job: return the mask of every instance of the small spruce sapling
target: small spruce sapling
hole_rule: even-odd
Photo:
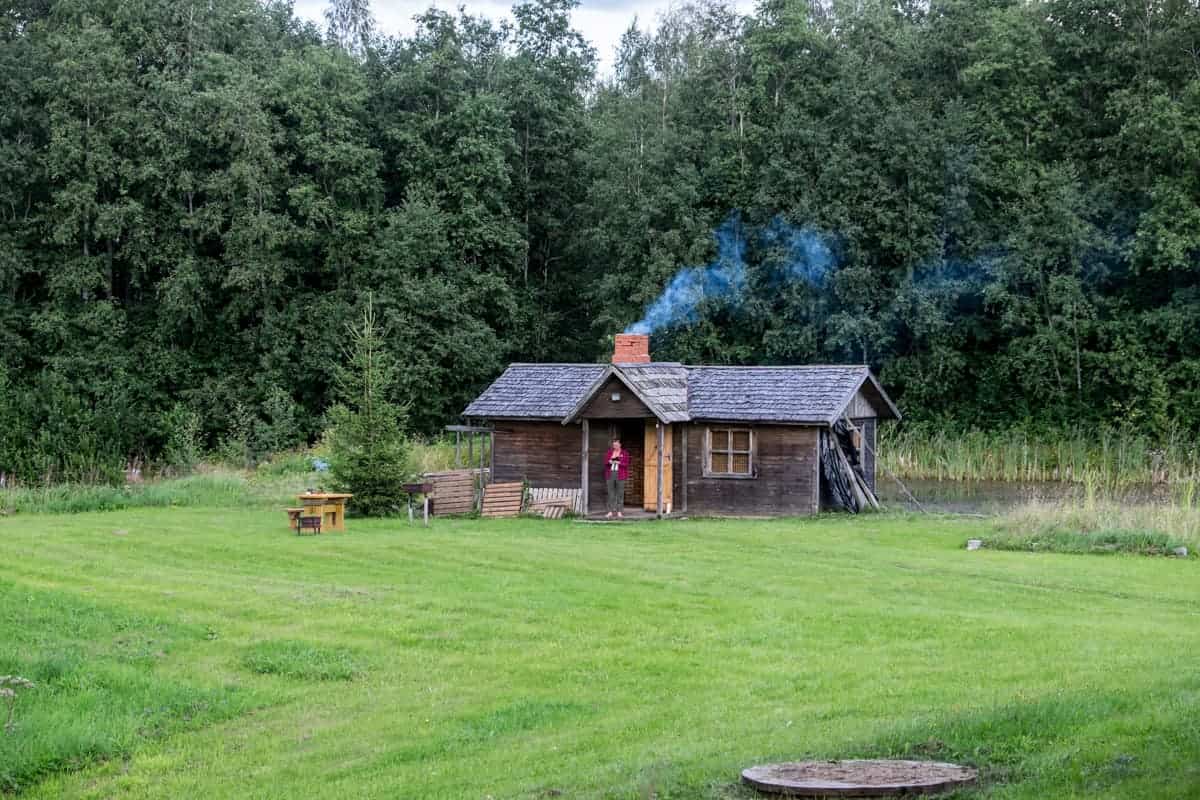
[[[346,350],[346,364],[338,369],[336,387],[340,402],[330,410],[330,474],[336,489],[354,494],[349,506],[354,512],[369,516],[379,516],[400,513],[406,498],[403,486],[407,481],[408,446],[405,436],[406,409],[390,400],[389,395],[396,365],[384,346],[384,336],[376,317],[372,296],[368,295],[362,316],[358,322],[347,326],[349,341]]]

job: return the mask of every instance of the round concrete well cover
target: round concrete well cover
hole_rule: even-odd
[[[763,792],[800,797],[878,797],[940,793],[977,782],[978,773],[975,769],[949,763],[895,760],[839,760],[794,762],[757,766],[742,770],[743,782]]]

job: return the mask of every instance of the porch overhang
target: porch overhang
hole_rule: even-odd
[[[617,380],[650,411],[650,418],[654,418],[665,425],[674,422],[687,421],[684,419],[672,419],[679,414],[672,415],[662,410],[654,400],[646,395],[642,390],[621,371],[620,365],[614,364],[607,367],[586,391],[579,401],[560,422],[565,425],[578,422],[582,417],[583,413],[595,398],[600,390],[613,378]]]

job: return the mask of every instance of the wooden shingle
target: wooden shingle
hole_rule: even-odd
[[[504,419],[558,419],[569,423],[582,409],[589,397],[613,374],[629,386],[652,413],[665,423],[699,420],[832,425],[859,391],[869,397],[883,419],[901,416],[866,365],[758,366],[690,366],[669,362],[654,362],[646,364],[513,364],[463,412],[466,417]]]

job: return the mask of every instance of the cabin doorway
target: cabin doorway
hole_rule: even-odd
[[[645,419],[644,424],[643,457],[644,471],[643,480],[642,507],[645,511],[658,512],[658,463],[660,456],[658,444],[658,433],[659,423],[654,419]],[[662,466],[663,482],[663,513],[670,513],[673,507],[673,433],[670,424],[663,424]]]
[[[642,419],[622,419],[609,422],[609,439],[620,438],[623,448],[629,452],[630,458],[628,479],[625,486],[623,505],[627,508],[640,508],[643,502],[644,486],[644,441]]]
[[[592,420],[592,448],[601,448],[600,436],[604,436],[602,454],[614,438],[619,438],[630,457],[629,472],[624,491],[623,504],[627,514],[642,516],[643,512],[656,513],[658,498],[658,421],[653,418],[609,419],[606,427],[595,426],[599,420]],[[663,425],[663,509],[666,514],[673,509],[673,428],[669,425]],[[589,504],[594,511],[603,508],[603,458],[595,460],[596,470],[592,475],[600,489]]]

